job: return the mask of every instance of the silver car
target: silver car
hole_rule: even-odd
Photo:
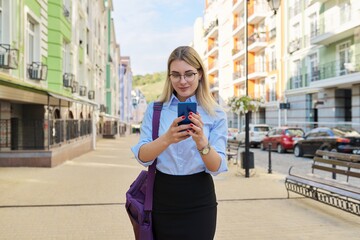
[[[249,140],[250,146],[258,147],[256,146],[258,146],[269,131],[271,128],[269,125],[265,124],[249,124]],[[236,140],[240,141],[243,143],[245,143],[245,126],[243,126],[241,130],[236,136]]]

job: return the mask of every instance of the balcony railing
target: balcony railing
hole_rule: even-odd
[[[11,49],[11,46],[8,44],[0,44],[0,68],[9,69],[17,69],[18,67],[18,50],[16,49]]]
[[[66,140],[69,140],[77,138],[81,136],[90,135],[92,132],[92,128],[91,119],[81,120],[68,120],[58,119],[49,121],[45,119],[21,119],[14,118],[10,119],[0,119],[0,132],[1,136],[0,141],[0,149],[11,150],[43,150],[48,148],[48,145],[51,146],[62,143]],[[45,126],[49,123],[48,127]]]
[[[346,75],[360,72],[360,55],[355,56],[355,61],[345,62],[345,63],[338,61],[334,61],[319,65],[319,67],[310,73],[309,76],[308,80],[312,81],[316,81]]]
[[[218,26],[218,19],[214,20],[214,21],[210,23],[209,27],[205,30],[204,35],[205,38],[214,28]]]
[[[300,49],[301,47],[301,42],[299,37],[298,39],[296,39],[290,42],[288,48],[288,52],[291,54],[296,51]]]
[[[46,80],[47,76],[47,65],[45,65],[39,62],[31,62],[33,63],[29,64],[27,69],[28,71],[28,76],[30,79],[37,80]]]

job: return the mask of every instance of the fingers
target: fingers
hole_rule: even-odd
[[[201,117],[199,113],[196,114],[192,112],[190,112],[189,117],[190,121],[196,126],[201,128],[202,129],[204,125],[204,123],[202,121]]]

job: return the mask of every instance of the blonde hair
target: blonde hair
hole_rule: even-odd
[[[215,108],[219,107],[215,100],[210,92],[209,84],[203,63],[200,57],[196,51],[191,47],[185,46],[178,47],[170,54],[167,65],[167,78],[165,82],[163,91],[158,100],[158,101],[162,102],[166,102],[170,101],[171,96],[174,91],[174,89],[172,85],[169,77],[170,71],[170,67],[171,63],[175,60],[180,60],[184,61],[188,64],[197,69],[197,70],[202,77],[199,80],[198,88],[196,90],[195,94],[198,102],[208,114],[214,116],[215,114]]]

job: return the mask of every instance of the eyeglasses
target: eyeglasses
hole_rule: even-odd
[[[193,72],[188,72],[183,75],[182,75],[178,73],[173,73],[169,74],[170,80],[173,82],[179,82],[181,81],[181,77],[184,77],[184,80],[188,82],[190,82],[194,81],[196,73],[197,74],[199,73]]]

